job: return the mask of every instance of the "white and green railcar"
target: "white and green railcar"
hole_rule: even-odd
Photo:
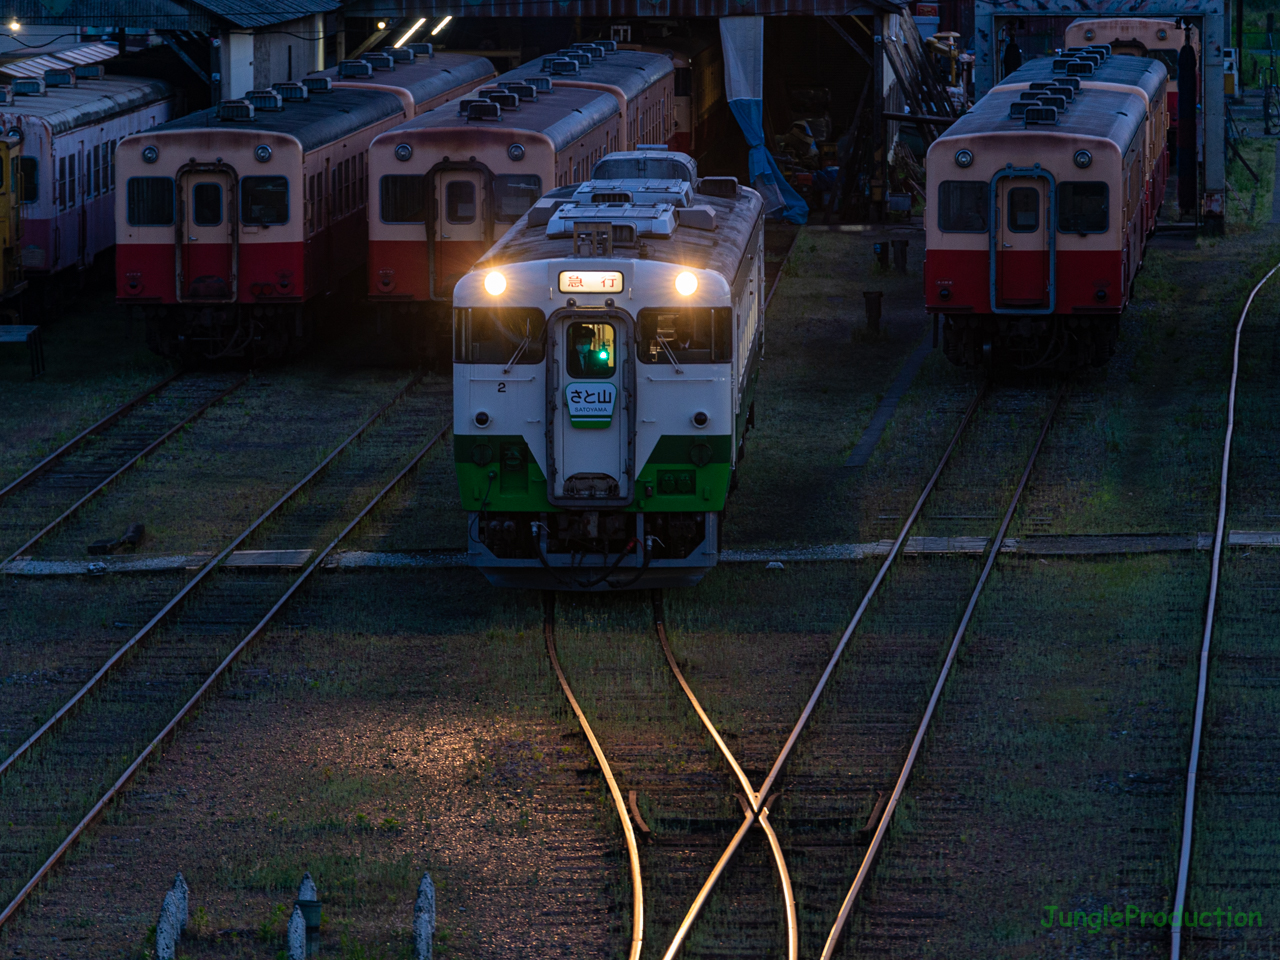
[[[545,589],[600,590],[691,585],[718,561],[721,517],[753,418],[753,402],[763,345],[763,213],[760,195],[730,178],[705,178],[693,184],[683,180],[596,180],[556,191],[540,200],[457,285],[454,294],[454,411],[455,459],[461,497],[469,516],[468,560],[497,585]]]

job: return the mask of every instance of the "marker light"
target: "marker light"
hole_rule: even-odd
[[[598,355],[601,360],[607,361],[609,357],[609,354],[607,350],[601,350]]]
[[[495,296],[501,295],[505,290],[507,286],[507,282],[503,274],[497,271],[491,271],[484,277],[484,288],[490,295]]]
[[[452,15],[448,15],[438,24],[433,29],[431,32],[431,36],[435,36],[439,34],[449,22],[453,19]]]
[[[695,275],[687,271],[683,271],[676,277],[675,284],[677,291],[683,296],[690,296],[697,290],[698,284],[698,280]]]
[[[420,18],[392,47],[398,49],[415,33],[425,24],[427,18]]]

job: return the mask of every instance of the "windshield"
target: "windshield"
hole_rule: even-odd
[[[535,308],[506,307],[502,308],[459,308],[454,311],[455,361],[461,363],[511,364],[527,364],[540,363],[544,360],[546,315]],[[528,344],[521,349],[527,338]]]

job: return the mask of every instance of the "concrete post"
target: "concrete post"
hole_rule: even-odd
[[[433,940],[436,924],[436,907],[434,886],[429,874],[424,873],[420,886],[414,909],[413,930],[415,954],[416,960],[432,960],[433,948]]]
[[[175,877],[172,892],[175,898],[175,905],[178,917],[180,931],[185,931],[189,918],[189,890],[182,873],[178,872]]]
[[[1221,3],[1214,2],[1203,18],[1201,29],[1202,50],[1203,106],[1204,206],[1205,229],[1211,233],[1222,233],[1225,205],[1225,142],[1223,53],[1224,39],[1224,18]]]
[[[166,892],[156,927],[156,960],[174,960],[177,941],[182,933],[177,901],[174,890]]]
[[[289,960],[306,960],[307,950],[306,924],[300,908],[296,904],[289,920],[287,935]]]
[[[223,66],[222,75],[224,98],[229,99],[243,98],[246,93],[253,88],[254,34],[250,32],[231,31],[227,35],[222,47],[223,57]]]

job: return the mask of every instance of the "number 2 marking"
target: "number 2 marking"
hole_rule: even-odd
[[[505,382],[499,382],[497,392],[502,393],[507,392],[506,387],[507,386]]]

